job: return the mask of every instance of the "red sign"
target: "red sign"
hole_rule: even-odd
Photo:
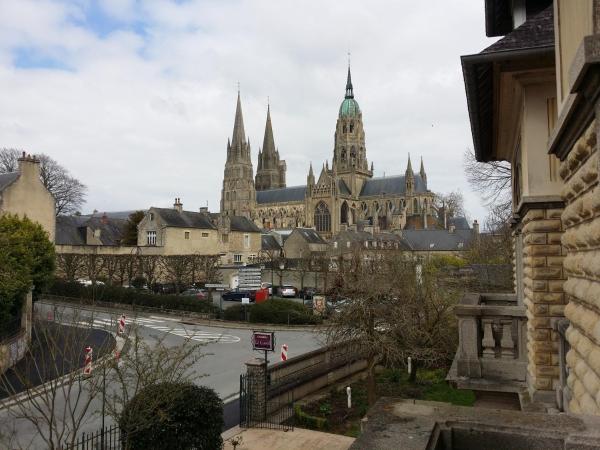
[[[274,332],[264,332],[254,331],[252,337],[252,341],[253,349],[255,350],[274,351],[275,347],[275,339]]]

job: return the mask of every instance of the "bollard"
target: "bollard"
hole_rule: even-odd
[[[348,386],[346,389],[347,393],[347,406],[349,410],[351,407],[351,387]]]
[[[92,367],[92,358],[93,352],[92,347],[88,346],[84,348],[85,356],[85,364],[83,370],[83,375],[91,375]]]

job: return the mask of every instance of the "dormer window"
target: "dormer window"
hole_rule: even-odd
[[[152,221],[154,220],[154,215],[151,211],[149,214],[149,220]]]

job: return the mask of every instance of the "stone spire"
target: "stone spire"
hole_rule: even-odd
[[[280,159],[278,150],[275,145],[270,112],[270,104],[268,104],[262,151],[260,152],[255,180],[255,185],[257,190],[265,190],[285,187],[285,182],[286,162]]]
[[[235,148],[236,147],[241,145],[246,142],[242,111],[241,106],[240,91],[238,90],[237,102],[236,109],[233,132],[231,146]]]
[[[421,157],[420,170],[419,172],[422,180],[426,188],[427,184],[427,178],[425,170],[422,156]]]
[[[346,89],[345,98],[348,99],[352,99],[354,98],[353,89],[351,78],[351,76],[350,63],[348,66],[347,78]]]
[[[414,177],[414,173],[412,167],[410,156],[410,153],[408,156],[408,161],[406,170],[405,175],[406,193],[409,195],[413,194],[415,182]]]
[[[250,150],[250,142],[245,135],[241,105],[240,93],[238,89],[236,109],[232,139],[227,143],[227,158],[224,171],[223,186],[221,194],[221,213],[228,215],[233,215],[244,216],[250,218],[256,200],[253,171]]]

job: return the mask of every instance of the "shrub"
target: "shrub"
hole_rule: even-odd
[[[302,305],[289,300],[282,300],[272,299],[264,302],[247,306],[249,313],[249,322],[254,323],[287,324],[318,324],[321,320],[318,316],[314,316],[311,311]],[[243,320],[243,304],[231,306],[224,311],[224,319],[236,321]]]
[[[215,312],[215,308],[209,300],[200,300],[194,297],[181,296],[177,295],[160,295],[142,291],[115,286],[104,285],[86,286],[76,282],[69,282],[61,280],[56,280],[53,284],[47,291],[48,294],[76,298],[84,300],[135,305],[149,307],[205,313],[211,313]]]
[[[222,448],[221,432],[224,424],[223,417],[223,404],[215,391],[209,388],[188,383],[174,383],[166,382],[148,386],[137,393],[124,407],[119,420],[119,425],[123,434],[124,447],[131,450],[146,449],[167,449],[180,450],[194,448],[206,450],[216,450]]]
[[[296,423],[309,429],[320,430],[327,430],[329,427],[329,423],[327,419],[310,415],[303,411],[300,405],[295,405],[294,408]]]

